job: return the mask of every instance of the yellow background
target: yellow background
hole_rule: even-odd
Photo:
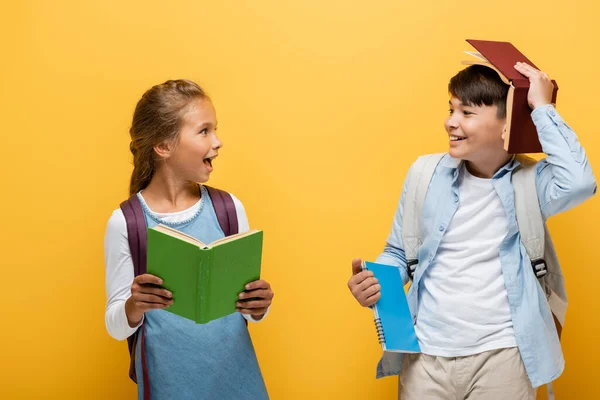
[[[125,343],[112,340],[105,331],[103,243],[105,224],[112,210],[126,197],[131,166],[128,131],[134,105],[146,88],[171,78],[190,78],[202,84],[215,101],[224,147],[210,183],[234,193],[244,202],[253,227],[265,229],[264,277],[272,283],[276,296],[268,319],[250,329],[272,399],[396,398],[396,378],[374,379],[379,352],[370,311],[357,306],[346,286],[353,256],[374,259],[384,246],[406,170],[419,154],[446,150],[447,140],[442,124],[447,112],[447,81],[459,68],[467,38],[511,41],[559,82],[558,109],[579,135],[597,172],[600,167],[598,49],[600,8],[595,1],[416,1],[292,0],[147,1],[3,1],[0,11],[1,124],[2,298],[0,340],[0,398],[135,398],[135,386],[127,378],[128,357]],[[559,400],[599,398],[598,289],[598,201],[593,199],[577,209],[553,218],[550,224],[567,278],[571,306],[563,339],[567,368],[555,385]]]

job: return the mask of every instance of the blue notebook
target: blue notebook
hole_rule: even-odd
[[[390,352],[417,353],[421,351],[419,346],[407,301],[400,272],[397,267],[369,262],[363,262],[363,269],[372,271],[381,286],[381,297],[372,307],[374,314],[374,319],[380,344],[383,350]]]

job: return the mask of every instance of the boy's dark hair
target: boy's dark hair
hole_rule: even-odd
[[[501,119],[506,118],[506,103],[509,86],[503,82],[496,71],[488,67],[480,65],[472,65],[462,70],[451,79],[448,86],[449,93],[459,99],[464,105],[479,106],[489,106],[496,105],[498,108],[497,117]]]

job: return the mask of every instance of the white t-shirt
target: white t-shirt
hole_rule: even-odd
[[[128,241],[128,236],[125,218],[121,209],[114,210],[107,224],[104,244],[106,275],[106,286],[107,304],[105,314],[105,322],[108,333],[117,340],[123,340],[135,333],[139,325],[131,329],[129,325],[125,311],[125,302],[131,295],[131,287],[134,277],[134,268]],[[206,190],[202,190],[203,195],[199,201],[190,208],[174,213],[158,213],[151,211],[154,216],[169,222],[180,222],[192,218],[198,211],[202,204]],[[238,231],[241,233],[249,230],[248,219],[243,205],[235,196],[231,195],[236,211],[238,219]],[[244,318],[253,322],[258,322],[249,315],[243,314]],[[140,201],[145,202],[140,194]]]
[[[508,300],[501,268],[499,249],[508,231],[508,223],[503,206],[491,179],[483,179],[471,175],[463,164],[459,177],[459,206],[442,239],[436,256],[423,276],[419,290],[420,299],[416,327],[416,332],[423,353],[436,356],[449,357],[467,356],[495,349],[516,346]]]

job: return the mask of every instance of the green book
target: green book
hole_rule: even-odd
[[[165,310],[202,324],[217,319],[235,312],[239,293],[245,290],[245,285],[260,278],[263,236],[263,231],[255,230],[226,237],[207,245],[190,236],[164,225],[158,225],[148,230],[147,272],[162,279],[164,287],[173,293],[173,304]]]

